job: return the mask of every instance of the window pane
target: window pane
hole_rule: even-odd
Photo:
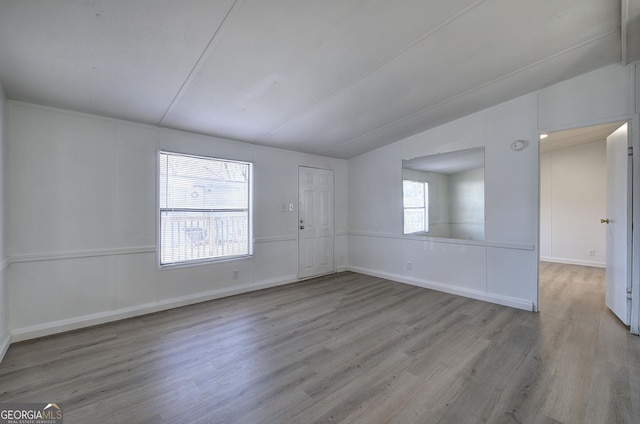
[[[403,183],[403,202],[405,208],[410,207],[418,207],[425,208],[425,183],[416,181],[404,180]]]
[[[418,208],[414,209],[404,209],[404,233],[409,234],[424,231],[426,230],[425,225],[426,220],[425,217],[425,208]]]
[[[219,257],[243,255],[247,254],[249,250],[248,212],[243,213],[229,212],[161,212],[161,264],[168,264],[187,261],[193,261]]]
[[[160,265],[167,265],[185,262],[246,255],[251,254],[252,249],[251,242],[251,164],[210,158],[204,158],[161,152],[160,157],[160,194]]]
[[[231,209],[248,209],[249,199],[248,195],[249,179],[249,164],[243,163],[177,155],[161,154],[160,180],[166,182],[160,186],[160,202],[163,208]]]
[[[404,216],[404,234],[409,234],[419,232],[424,232],[428,231],[427,217],[428,205],[428,183],[419,181],[407,180],[403,180],[403,194]]]

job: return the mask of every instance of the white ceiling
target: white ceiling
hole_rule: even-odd
[[[349,158],[501,102],[623,59],[622,54],[620,1],[608,0],[320,0],[132,0],[52,0],[44,1],[0,0],[0,79],[8,98],[333,157]]]
[[[593,142],[604,142],[606,138],[621,126],[625,122],[617,122],[567,130],[555,132],[548,134],[546,138],[540,140],[540,152],[545,153],[556,150],[563,149]]]
[[[485,148],[474,148],[470,149],[419,157],[409,160],[403,160],[403,168],[426,172],[432,172],[444,174],[452,174],[482,168],[484,167],[484,160]]]

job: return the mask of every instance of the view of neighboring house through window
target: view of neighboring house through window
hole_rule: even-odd
[[[404,234],[409,234],[428,231],[428,183],[424,182],[408,180],[403,180],[403,196],[404,218]]]
[[[252,201],[252,163],[185,155],[167,152],[160,152],[159,176],[160,226],[159,242],[160,262],[162,266],[224,259],[252,254]]]

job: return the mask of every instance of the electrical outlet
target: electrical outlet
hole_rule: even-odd
[[[589,249],[588,251],[588,255],[591,256],[595,256],[596,252],[595,249]]]
[[[232,279],[234,280],[238,280],[239,278],[239,270],[232,270]]]
[[[406,265],[406,270],[408,271],[412,271],[412,262],[410,261],[408,261]]]

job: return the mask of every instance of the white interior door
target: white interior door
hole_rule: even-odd
[[[333,171],[329,170],[305,167],[300,166],[299,171],[299,213],[298,226],[299,230],[298,245],[298,278],[306,278],[334,272],[334,252],[333,179]]]
[[[629,191],[632,165],[628,150],[629,144],[628,127],[626,123],[607,138],[607,217],[601,221],[607,226],[606,237],[606,304],[619,319],[626,325],[630,324],[631,304],[631,233],[631,205]]]

